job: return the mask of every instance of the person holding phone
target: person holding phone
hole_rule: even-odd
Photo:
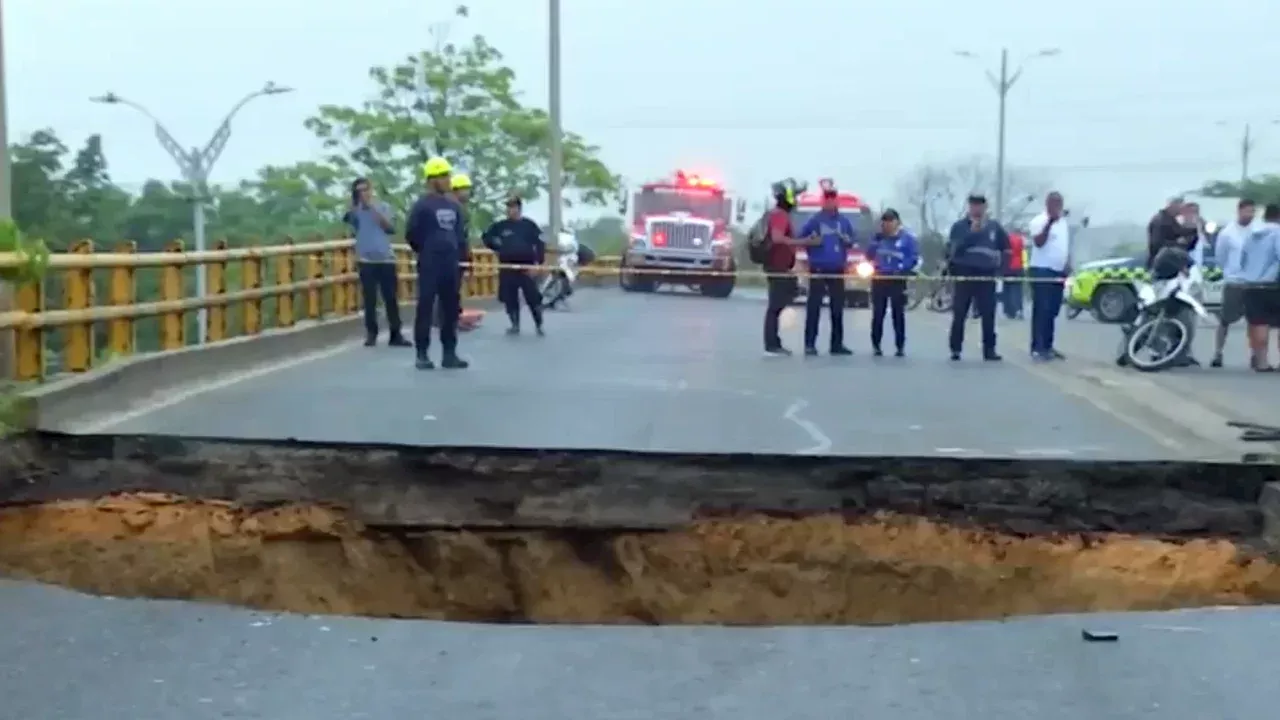
[[[947,245],[948,273],[955,277],[953,309],[949,341],[952,361],[961,360],[967,315],[972,305],[976,306],[981,322],[983,359],[991,362],[1003,360],[996,348],[995,314],[996,310],[996,276],[1003,273],[1010,248],[1008,235],[999,223],[987,217],[987,204],[985,196],[977,193],[968,196],[968,214],[951,226]]]
[[[411,344],[403,337],[401,317],[399,311],[396,260],[392,247],[392,238],[395,232],[394,215],[389,205],[375,198],[371,185],[367,179],[362,177],[352,182],[350,203],[343,220],[354,230],[358,273],[361,289],[366,336],[365,345],[371,347],[376,345],[379,332],[377,313],[378,299],[382,298],[389,328],[389,345],[396,347],[407,347]]]

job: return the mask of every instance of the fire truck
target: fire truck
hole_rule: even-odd
[[[733,248],[729,225],[735,214],[734,201],[717,182],[683,171],[677,171],[669,178],[644,184],[633,196],[631,238],[621,264],[619,276],[622,290],[632,292],[653,292],[661,285],[676,285],[698,289],[703,295],[718,298],[729,298],[735,286]],[[745,205],[739,200],[735,216],[740,220],[745,211]]]
[[[838,198],[840,212],[848,216],[856,229],[855,243],[847,255],[845,289],[846,304],[850,307],[868,307],[870,303],[870,283],[874,273],[874,265],[867,260],[865,249],[876,231],[871,208],[857,195],[840,192]],[[798,197],[793,215],[793,226],[797,232],[811,218],[820,211],[823,203],[821,192],[805,192]],[[800,290],[799,299],[803,299],[808,293],[808,260],[806,248],[800,246],[797,250],[796,271],[800,279]],[[831,179],[822,179],[819,187],[835,187]]]

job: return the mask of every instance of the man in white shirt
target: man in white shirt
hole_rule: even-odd
[[[1245,288],[1242,259],[1244,246],[1250,235],[1255,230],[1256,204],[1252,199],[1245,198],[1238,201],[1237,216],[1234,222],[1219,230],[1215,244],[1214,256],[1222,269],[1224,282],[1221,308],[1219,314],[1219,323],[1215,337],[1215,348],[1211,366],[1217,368],[1223,366],[1223,353],[1230,326],[1243,318]]]
[[[1031,330],[1031,354],[1034,361],[1046,361],[1066,359],[1054,346],[1056,323],[1063,302],[1064,286],[1070,254],[1070,229],[1064,213],[1063,195],[1055,191],[1046,196],[1045,211],[1031,220],[1029,227],[1031,248],[1027,271],[1032,293]]]

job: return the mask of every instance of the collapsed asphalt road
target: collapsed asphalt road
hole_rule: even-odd
[[[912,313],[908,359],[869,357],[866,311],[850,311],[846,323],[855,358],[762,358],[759,302],[748,297],[719,301],[688,295],[633,295],[602,289],[579,293],[571,311],[550,314],[547,338],[503,336],[504,318],[492,315],[481,329],[463,337],[462,351],[473,363],[467,372],[415,372],[409,350],[356,347],[284,370],[250,379],[105,426],[103,431],[215,436],[433,444],[731,452],[1049,457],[1159,458],[1177,454],[1177,443],[1163,443],[1076,395],[1062,392],[1054,379],[1026,372],[1024,363],[985,364],[977,359],[978,327],[971,327],[971,359],[957,365],[947,360],[944,319],[932,313]],[[799,350],[802,319],[798,310],[789,310],[784,340]],[[1003,341],[1007,357],[1018,353],[1016,333]]]
[[[99,600],[56,589],[0,581],[0,611],[8,621],[0,639],[0,687],[7,717],[94,720],[269,718],[273,720],[375,720],[424,714],[473,720],[561,720],[566,717],[767,720],[826,720],[844,715],[902,720],[984,720],[994,717],[1033,717],[1044,720],[1133,720],[1152,717],[1174,720],[1268,717],[1280,703],[1272,658],[1280,636],[1280,614],[1274,608],[1027,618],[1001,622],[934,624],[881,628],[780,628],[776,629],[517,627],[273,615],[220,607],[158,601]],[[1082,628],[1115,630],[1121,636],[1116,643],[1082,643]]]

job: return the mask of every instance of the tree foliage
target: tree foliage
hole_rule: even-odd
[[[437,47],[409,56],[393,66],[370,69],[376,92],[359,107],[324,105],[306,124],[329,152],[324,168],[346,179],[365,176],[403,209],[421,189],[420,169],[429,157],[439,154],[469,172],[475,185],[473,199],[479,222],[493,218],[504,195],[516,191],[529,200],[541,196],[546,188],[550,155],[550,123],[546,112],[523,105],[515,88],[515,73],[502,63],[503,55],[478,34],[459,46],[437,35]],[[563,133],[564,180],[572,198],[593,206],[616,202],[621,181],[598,159],[598,149],[574,133]],[[466,6],[457,8],[457,17],[466,18]]]
[[[1013,167],[1006,167],[1004,182],[1004,209],[996,213],[995,202],[996,169],[993,162],[980,155],[941,164],[922,164],[898,182],[897,197],[903,205],[899,210],[921,233],[942,233],[964,213],[966,198],[973,193],[983,193],[992,205],[992,214],[1003,218],[1006,225],[1015,228],[1025,224],[1039,209],[1043,196],[1051,190],[1051,184],[1031,171]]]
[[[1249,198],[1260,204],[1280,204],[1280,175],[1267,175],[1249,179],[1244,182],[1214,181],[1206,184],[1198,193],[1208,197],[1219,198]]]

